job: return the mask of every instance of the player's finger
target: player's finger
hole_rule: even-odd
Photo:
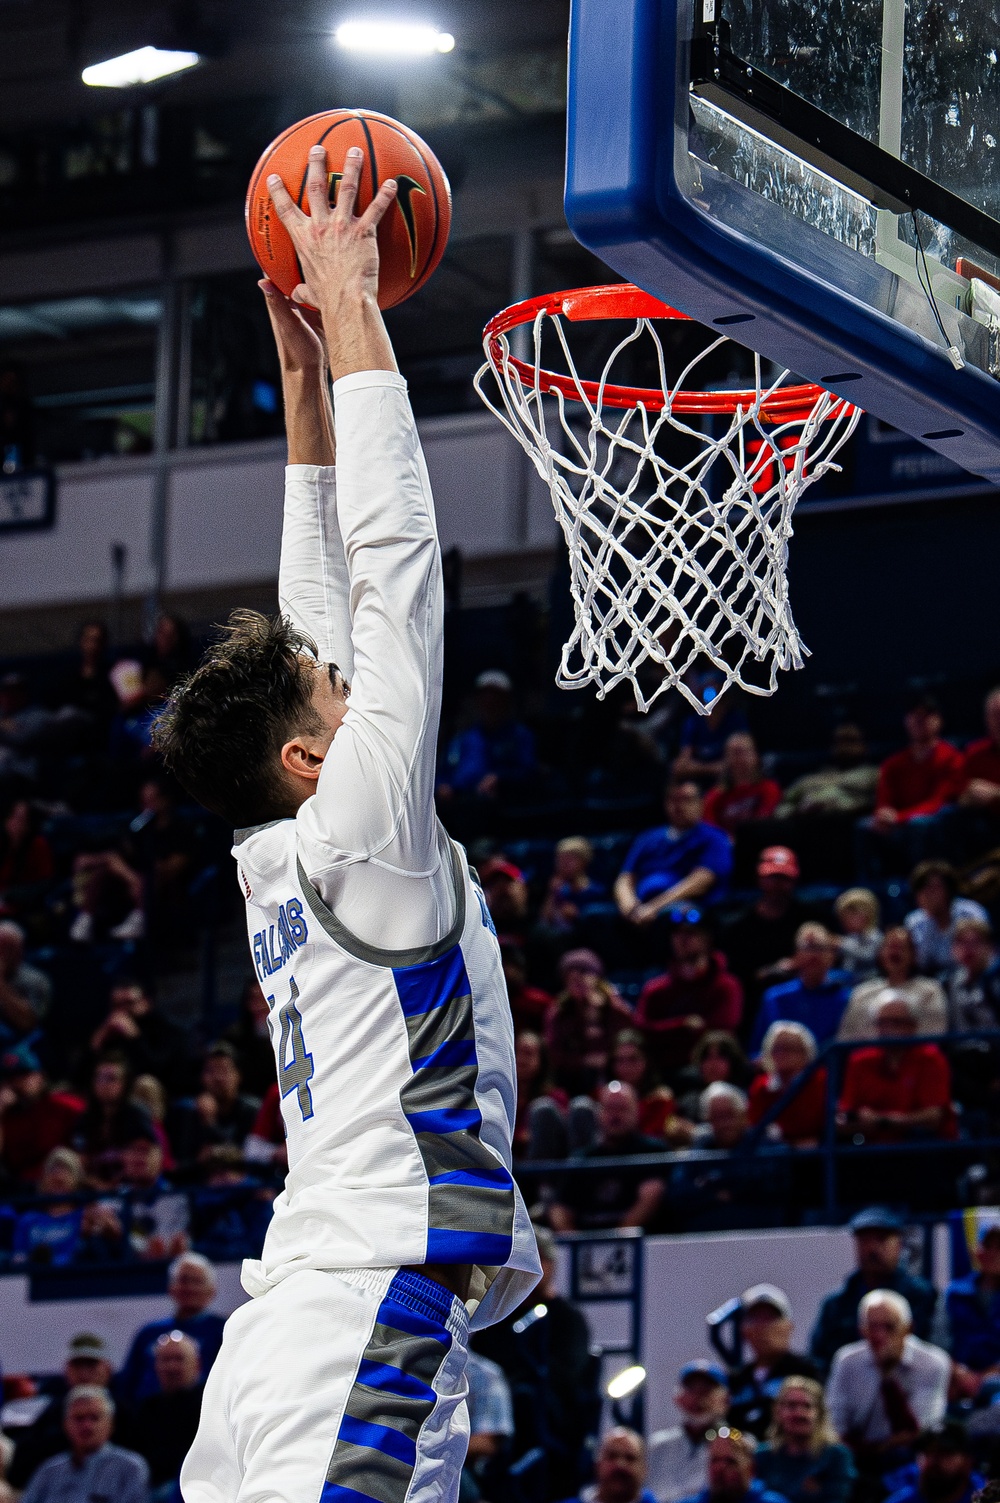
[[[315,144],[310,149],[308,159],[306,181],[306,195],[311,216],[315,219],[322,219],[329,216],[329,184],[326,149],[322,144]]]
[[[308,286],[304,283],[300,283],[292,290],[290,301],[300,308],[304,305],[310,308],[315,308],[316,304]]]
[[[288,227],[302,216],[281,179],[277,174],[271,174],[267,180],[268,190],[280,220]]]
[[[395,179],[387,179],[380,187],[373,201],[359,218],[359,223],[367,229],[377,226],[396,197],[397,191],[397,183]]]
[[[349,219],[353,217],[363,163],[363,153],[360,147],[350,147],[346,154],[343,171],[337,194],[335,214],[342,219]]]

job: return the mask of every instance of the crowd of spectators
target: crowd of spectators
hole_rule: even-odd
[[[777,1224],[815,1213],[822,1200],[818,1151],[915,1148],[911,1163],[856,1153],[841,1173],[841,1202],[863,1203],[891,1163],[895,1200],[939,1210],[998,1194],[991,1142],[1000,1126],[1000,966],[993,937],[1000,878],[1000,690],[987,696],[984,736],[963,748],[945,739],[940,708],[923,694],[904,716],[905,746],[877,764],[856,724],[837,726],[827,758],[788,773],[757,745],[741,701],[700,683],[709,716],[584,719],[562,758],[588,796],[568,800],[544,738],[520,718],[513,678],[494,668],[478,675],[465,717],[443,734],[437,800],[443,821],[468,846],[500,945],[516,1039],[515,1157],[539,1230],[546,1278],[525,1309],[478,1337],[469,1393],[473,1440],[462,1489],[465,1503],[498,1495],[513,1475],[522,1503],[574,1497],[590,1473],[600,1399],[585,1324],[555,1292],[553,1232],[623,1228],[670,1230]],[[18,669],[0,680],[0,1266],[68,1279],[85,1266],[171,1264],[172,1317],[141,1332],[117,1375],[100,1340],[84,1333],[6,1461],[9,1483],[41,1503],[51,1493],[169,1498],[222,1327],[211,1304],[211,1263],[257,1253],[286,1163],[265,996],[250,980],[236,1010],[203,1010],[202,941],[212,925],[239,928],[238,896],[227,879],[229,832],[191,806],[156,765],[149,728],[162,695],[193,660],[185,623],[165,615],[148,649],[114,658],[102,622],[83,626],[75,659],[43,682]],[[807,1357],[791,1351],[792,1309],[783,1293],[763,1285],[742,1299],[739,1362],[687,1364],[678,1381],[679,1429],[644,1446],[626,1429],[605,1435],[586,1496],[608,1503],[703,1501],[874,1503],[889,1491],[934,1503],[965,1503],[969,1441],[953,1429],[957,1405],[986,1411],[1000,1365],[1000,1233],[986,1233],[973,1271],[941,1300],[901,1266],[898,1233],[880,1213],[855,1223],[859,1271],[822,1309]],[[654,783],[664,811],[658,822],[646,812]]]
[[[1000,1484],[986,1482],[1000,1471],[1000,1406],[998,1298],[1000,1287],[1000,1221],[984,1219],[969,1274],[954,1278],[942,1293],[906,1266],[904,1224],[887,1207],[870,1207],[851,1221],[857,1264],[842,1286],[823,1299],[804,1350],[796,1348],[793,1306],[786,1292],[772,1284],[755,1285],[712,1316],[711,1330],[718,1357],[695,1357],[681,1366],[673,1396],[678,1423],[651,1434],[646,1445],[633,1430],[611,1431],[598,1454],[595,1487],[579,1496],[624,1503],[751,1503],[965,1503],[988,1484],[983,1503],[994,1503]],[[612,1458],[631,1449],[632,1485],[613,1494],[602,1478]]]
[[[740,700],[698,681],[711,713],[679,722],[619,712],[613,735],[593,733],[593,757],[649,789],[652,767],[662,784],[662,822],[609,833],[606,826],[546,837],[545,820],[559,802],[537,735],[519,716],[513,679],[496,668],[476,678],[465,719],[443,734],[437,798],[443,820],[468,843],[501,949],[517,1043],[516,1152],[537,1217],[556,1228],[626,1226],[667,1229],[777,1222],[815,1207],[822,1175],[803,1156],[836,1142],[854,1147],[969,1146],[970,1157],[941,1158],[915,1175],[899,1167],[900,1196],[946,1207],[959,1195],[978,1143],[1000,1133],[1000,1043],[988,1040],[1000,1017],[1000,964],[992,936],[997,894],[989,852],[1000,828],[1000,690],[986,697],[984,736],[962,749],[945,739],[939,706],[921,694],[904,715],[905,747],[875,765],[855,724],[836,728],[827,765],[781,783],[758,748]],[[163,616],[148,650],[113,657],[102,622],[84,624],[75,657],[41,689],[20,672],[0,684],[0,1257],[13,1266],[166,1259],[191,1246],[217,1258],[255,1251],[286,1163],[264,995],[249,980],[237,1017],[199,1014],[198,981],[189,982],[186,1006],[158,1000],[186,964],[193,978],[206,922],[238,924],[235,897],[226,881],[228,832],[190,806],[157,768],[148,729],[160,697],[194,659],[190,635],[178,617]],[[850,830],[854,880],[821,880],[832,827]],[[855,1157],[840,1175],[845,1203],[871,1195],[874,1172]],[[518,804],[535,810],[539,838],[505,839],[502,822]],[[987,1147],[978,1184],[998,1177]]]
[[[490,673],[479,681],[470,730],[449,743],[442,765],[442,814],[448,820],[463,787],[462,822],[471,845],[503,955],[518,1046],[517,1150],[526,1172],[534,1159],[547,1165],[527,1178],[538,1214],[559,1230],[635,1226],[660,1230],[779,1223],[819,1203],[820,1173],[798,1155],[830,1146],[920,1149],[921,1164],[893,1161],[900,1202],[945,1210],[964,1193],[958,1181],[978,1154],[995,1183],[991,1141],[1000,1131],[1000,1042],[984,1037],[1000,1029],[1000,963],[993,937],[1000,886],[992,871],[1000,823],[1000,690],[985,699],[985,736],[963,749],[944,739],[941,709],[921,693],[904,716],[905,749],[869,763],[860,729],[844,724],[834,736],[829,766],[782,786],[767,770],[738,703],[682,727],[663,790],[663,821],[621,839],[598,832],[545,840],[497,838],[488,810],[518,754],[518,799],[544,776],[538,760],[526,771],[529,732],[518,724],[510,680]],[[844,1160],[841,1200],[864,1202],[888,1160]],[[823,848],[843,849],[848,830],[854,880],[822,876]],[[756,890],[739,888],[749,857]],[[460,772],[467,755],[476,764],[476,784]],[[487,778],[494,744],[496,783]],[[969,1152],[948,1157],[949,1143]]]

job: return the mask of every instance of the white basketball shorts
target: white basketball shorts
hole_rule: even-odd
[[[222,1348],[206,1383],[199,1429],[180,1475],[184,1503],[455,1503],[469,1435],[465,1370],[469,1319],[465,1305],[440,1285],[420,1274],[392,1269],[296,1272],[238,1309],[227,1322]]]

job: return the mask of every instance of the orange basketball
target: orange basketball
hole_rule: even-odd
[[[365,155],[355,212],[361,213],[370,204],[381,182],[395,177],[399,193],[378,228],[380,263],[378,302],[383,309],[395,306],[420,288],[438,265],[446,245],[451,223],[451,195],[447,176],[434,154],[415,132],[391,118],[373,111],[340,109],[318,113],[286,129],[263,153],[252,174],[245,205],[247,231],[253,252],[263,272],[288,296],[303,280],[291,239],[277,216],[267,188],[267,176],[277,172],[300,209],[309,213],[305,192],[308,153],[313,144],[322,143],[327,150],[331,198],[334,202],[348,148],[358,145]]]

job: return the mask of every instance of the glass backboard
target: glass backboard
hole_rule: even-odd
[[[1000,481],[1000,0],[658,0],[573,0],[571,23],[566,217],[578,238],[626,276],[705,324],[720,326],[746,345],[843,395],[977,474]]]

